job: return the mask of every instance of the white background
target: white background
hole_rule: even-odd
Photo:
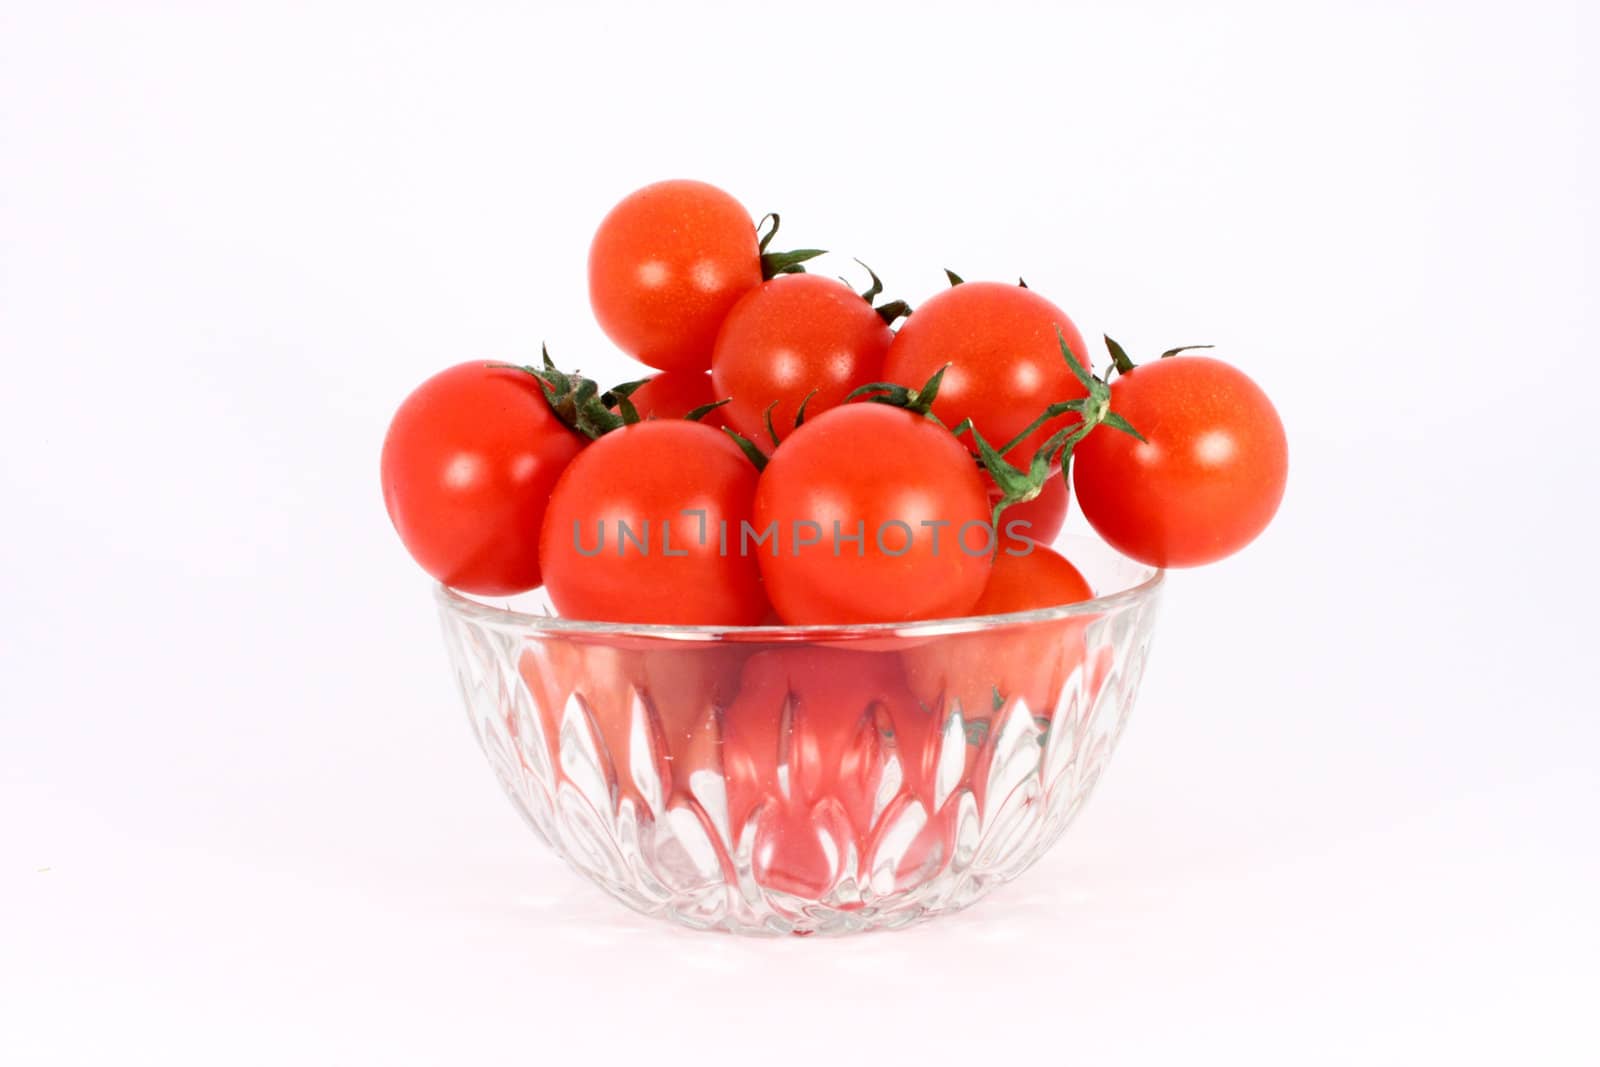
[[[0,2],[0,665],[0,1063],[946,1062],[1595,1063],[1598,707],[1594,693],[1595,395],[1593,75],[1579,69],[1598,44],[1572,4],[1103,4],[1097,12],[1012,4],[590,5],[581,13],[521,5],[30,3]],[[614,199],[666,176],[704,177],[785,218],[787,238],[861,255],[914,303],[942,285],[941,268],[1028,283],[1137,352],[1208,340],[1277,399],[1292,439],[1292,481],[1275,527],[1242,557],[1172,579],[1142,702],[1101,792],[1055,853],[973,911],[897,935],[771,943],[691,934],[626,913],[548,857],[500,794],[469,735],[437,635],[427,584],[389,531],[377,488],[377,447],[392,408],[427,373],[465,358],[529,358],[540,343],[605,378],[626,370],[588,316],[583,265],[591,229]]]

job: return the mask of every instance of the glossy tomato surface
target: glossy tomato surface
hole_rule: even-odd
[[[1026,553],[1006,551],[997,553],[986,586],[970,613],[974,615],[995,615],[1027,611],[1076,603],[1093,598],[1092,590],[1080,571],[1061,554],[1044,545],[1032,544]]]
[[[1108,543],[1129,557],[1157,567],[1188,567],[1214,562],[1243,548],[1267,526],[1281,502],[1288,471],[1287,441],[1280,418],[1268,397],[1249,377],[1227,363],[1201,356],[1177,356],[1145,364],[1111,382],[1111,407],[1142,433],[1145,442],[1101,426],[1075,447],[1073,468],[1074,488],[1086,519]]]
[[[541,562],[549,595],[562,616],[595,621],[727,626],[757,624],[768,611],[755,559],[724,548],[724,530],[737,536],[741,524],[749,522],[758,477],[755,468],[723,431],[684,420],[651,420],[600,437],[568,468],[552,494],[540,541]]]
[[[866,300],[835,279],[809,274],[779,275],[745,294],[730,311],[716,340],[711,371],[717,396],[733,398],[725,409],[728,425],[767,450],[771,446],[765,416],[770,406],[772,423],[780,439],[792,429],[802,401],[809,418],[841,404],[853,389],[879,379],[894,333]]]
[[[541,581],[537,541],[550,493],[561,473],[583,448],[583,440],[555,417],[546,401],[540,381],[524,371],[474,362],[452,367],[427,380],[405,399],[392,420],[382,448],[381,475],[386,510],[403,543],[426,572],[445,584],[470,593],[493,596],[510,595],[536,587]]]
[[[707,370],[710,366],[713,345],[725,315],[743,294],[761,283],[762,273],[756,228],[745,208],[728,193],[701,181],[669,180],[647,186],[622,199],[601,222],[590,247],[588,273],[591,305],[599,325],[619,347],[642,362],[664,370]]]
[[[756,550],[771,602],[785,622],[796,625],[909,621],[966,614],[984,588],[997,535],[990,525],[989,494],[969,454],[947,430],[921,415],[879,404],[852,403],[807,421],[776,451],[761,478],[754,509],[757,531],[772,529],[774,539]]]
[[[1076,327],[1061,309],[1032,290],[1005,283],[976,281],[953,286],[921,304],[900,328],[885,360],[884,379],[917,388],[948,362],[933,410],[950,427],[969,417],[991,446],[998,448],[1016,436],[1052,403],[1085,397],[1086,391],[1071,371],[1060,350],[1058,329],[1080,362],[1087,366],[1086,348]],[[1013,464],[1024,468],[1051,433],[1076,419],[1069,413],[1046,424],[1005,455]]]

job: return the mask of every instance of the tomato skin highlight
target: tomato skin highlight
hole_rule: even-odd
[[[418,564],[438,581],[465,592],[488,596],[511,595],[537,587],[542,579],[536,542],[553,485],[583,447],[583,439],[560,422],[551,410],[539,380],[524,371],[469,361],[444,370],[423,383],[402,402],[391,422],[383,444],[380,467],[386,509],[399,537]]]
[[[729,194],[705,182],[671,180],[648,185],[624,198],[603,218],[590,247],[588,273],[591,305],[599,325],[619,347],[645,364],[664,370],[707,370],[710,365],[712,349],[724,317],[739,297],[763,281],[756,227],[745,208]]]
[[[651,376],[631,394],[630,399],[641,418],[680,419],[692,411],[723,398],[716,396],[710,374],[698,371],[668,371]],[[724,408],[716,408],[698,420],[705,425],[719,429],[726,424],[723,415]]]
[[[1181,355],[1144,364],[1111,382],[1111,407],[1143,434],[1147,443],[1100,426],[1074,449],[1074,487],[1086,519],[1109,544],[1132,559],[1158,567],[1190,567],[1215,562],[1243,548],[1268,525],[1280,504],[1288,474],[1287,440],[1280,418],[1267,396],[1249,377],[1230,365],[1208,357]]]
[[[1065,480],[1057,470],[1044,484],[1039,495],[1032,500],[1013,504],[1006,508],[1001,517],[1000,528],[1003,533],[1011,529],[1011,523],[1028,523],[1025,527],[1019,525],[1014,528],[1017,537],[1047,545],[1055,540],[1065,523],[1069,505],[1069,494]],[[996,486],[989,485],[991,507],[998,504],[1003,495]],[[1012,539],[1007,533],[1002,540],[1002,546]]]
[[[950,427],[968,417],[992,447],[999,448],[1017,435],[1051,403],[1087,396],[1061,353],[1057,329],[1081,363],[1087,366],[1087,353],[1080,333],[1064,311],[1032,290],[1005,283],[973,281],[948,288],[921,304],[900,328],[885,360],[884,379],[917,388],[948,362],[932,411]],[[1078,420],[1068,413],[1043,426],[1006,454],[1008,461],[1025,469],[1037,450],[1053,432]],[[976,451],[975,442],[963,437],[970,450]]]
[[[759,531],[775,523],[777,540],[756,552],[769,597],[785,622],[796,625],[892,622],[965,615],[981,593],[990,569],[989,556],[981,553],[988,530],[990,549],[1001,537],[991,531],[988,492],[969,454],[945,428],[908,411],[872,403],[856,403],[834,409],[802,425],[777,449],[761,478],[755,501],[754,524]],[[814,523],[821,532],[820,542],[800,545],[799,523]],[[862,545],[832,538],[835,522],[844,536],[863,532]]]
[[[765,449],[771,445],[764,416],[772,403],[772,424],[781,439],[793,427],[800,404],[805,401],[808,419],[841,404],[853,389],[879,379],[894,334],[870,304],[840,281],[818,275],[800,274],[775,277],[743,295],[725,318],[715,344],[711,374],[718,397],[732,397],[725,409],[728,425]]]
[[[649,420],[607,434],[592,444],[567,470],[553,491],[540,539],[540,555],[548,593],[562,616],[595,621],[684,625],[755,625],[768,611],[757,562],[733,549],[720,551],[722,523],[733,540],[750,516],[758,472],[724,432],[686,420]],[[684,511],[704,511],[703,520]]]

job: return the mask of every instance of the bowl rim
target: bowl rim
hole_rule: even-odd
[[[705,642],[726,641],[774,642],[827,640],[831,642],[890,637],[931,637],[1011,627],[1032,626],[1121,609],[1153,598],[1165,582],[1166,570],[1128,560],[1103,543],[1099,547],[1142,569],[1144,576],[1133,584],[1084,601],[1013,613],[884,623],[732,626],[607,622],[570,619],[551,614],[539,614],[491,605],[436,581],[433,592],[440,608],[458,617],[498,629],[597,638],[651,638],[660,640]]]

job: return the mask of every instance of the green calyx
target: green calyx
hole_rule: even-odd
[[[724,431],[737,445],[758,471],[764,470],[768,462],[768,458],[757,445],[731,428],[723,427]],[[776,399],[765,410],[763,414],[764,428],[775,450],[781,443],[781,439],[774,425],[773,414],[779,403]],[[805,423],[807,407],[819,390],[814,389],[800,401],[793,424],[795,430]],[[723,401],[715,405],[707,405],[707,411],[728,402]]]
[[[546,346],[541,346],[542,367],[501,363],[494,366],[523,371],[542,382],[545,398],[555,416],[572,430],[592,440],[622,427],[640,422],[642,418],[630,399],[632,393],[644,384],[644,380],[630,381],[602,390],[596,382],[578,373],[561,371],[553,362]]]
[[[757,225],[759,254],[763,278],[769,280],[781,274],[805,273],[804,263],[824,254],[824,249],[802,249],[780,252],[769,252],[768,247],[777,233],[780,223],[780,216],[776,213],[767,213]]]
[[[847,402],[860,398],[870,402],[897,407],[925,417],[943,425],[931,410],[943,378],[950,365],[948,363],[939,368],[919,389],[913,389],[896,383],[884,382],[869,383],[854,390],[846,398]]]
[[[876,306],[872,302],[883,292],[883,282],[869,266],[858,258],[854,261],[867,271],[871,282],[868,288],[858,294],[867,302],[886,324],[892,326],[897,319],[909,316],[912,312],[911,306],[904,300],[889,301]],[[851,285],[847,279],[840,278],[847,285]]]
[[[752,442],[731,428],[723,427],[724,431],[738,446],[746,457],[759,472],[764,470],[768,462],[767,456]]]
[[[693,408],[682,417],[687,421],[699,422],[704,419],[706,415],[730,403],[733,398],[730,397]]]
[[[1080,363],[1058,329],[1058,345],[1074,376],[1089,394],[1085,398],[1053,403],[1022,431],[998,449],[988,443],[970,420],[965,420],[955,428],[956,435],[971,434],[981,463],[1003,495],[993,511],[993,523],[998,526],[1003,511],[1011,505],[1034,499],[1041,493],[1054,465],[1059,462],[1063,481],[1069,478],[1072,453],[1076,445],[1098,427],[1104,425],[1144,441],[1143,436],[1124,418],[1110,409],[1110,385]],[[1056,431],[1037,449],[1024,470],[1013,465],[1004,457],[1049,421],[1069,413],[1078,413],[1078,420]]]
[[[503,363],[489,366],[522,371],[539,380],[543,386],[543,394],[553,414],[570,429],[593,441],[608,433],[645,421],[630,397],[649,380],[632,380],[604,389],[580,373],[563,371],[554,364],[546,346],[541,346],[542,366]],[[696,407],[682,416],[685,421],[699,422],[713,411],[731,402],[731,397]],[[805,411],[802,403],[801,419]]]
[[[764,410],[763,417],[765,430],[774,448],[778,447],[781,443],[781,439],[775,428],[773,420],[773,412],[781,401],[775,400]],[[819,390],[813,389],[802,400],[797,410],[795,419],[793,423],[793,429],[797,429],[804,424],[807,407]]]
[[[1120,344],[1107,335],[1103,335],[1106,346],[1112,358],[1113,368],[1117,374],[1125,375],[1132,372],[1137,367]],[[1187,345],[1169,349],[1161,353],[1157,358],[1162,359],[1170,358],[1186,351],[1212,348],[1212,345]]]

